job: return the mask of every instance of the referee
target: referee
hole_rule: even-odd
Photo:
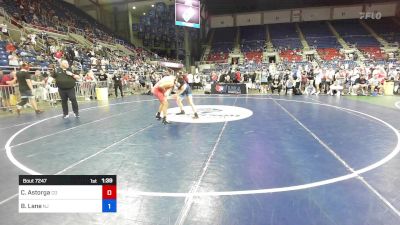
[[[75,117],[79,117],[78,104],[76,99],[75,90],[76,81],[81,78],[79,77],[81,76],[73,74],[69,69],[69,64],[67,60],[62,60],[60,64],[60,68],[55,68],[54,72],[52,76],[53,77],[55,78],[59,93],[60,97],[61,97],[63,113],[63,118],[65,119],[69,117],[68,103],[68,99],[72,102],[72,107]]]

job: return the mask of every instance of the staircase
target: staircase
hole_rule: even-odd
[[[358,62],[363,64],[364,65],[363,61],[367,60],[366,59],[363,53],[357,48],[354,49],[355,52],[358,56],[358,60],[357,60]]]
[[[131,50],[120,44],[116,44],[116,48],[121,51],[125,53],[127,55],[136,55],[135,52],[134,52]]]
[[[208,55],[210,54],[211,50],[211,46],[209,45],[208,44],[204,52],[202,57],[202,61],[207,61]]]
[[[0,7],[0,14],[3,15],[3,22],[7,25],[8,31],[9,34],[12,41],[20,42],[21,35],[27,36],[24,30],[17,26],[13,24],[11,19],[12,19],[4,9],[5,8]]]
[[[364,22],[366,21],[360,20],[359,19],[360,24],[376,39],[377,39],[379,43],[385,47],[388,47],[389,43],[381,37],[369,26]]]
[[[269,28],[267,24],[266,26],[266,45],[267,49],[266,47],[267,52],[272,52],[274,51],[273,46],[270,35],[269,30]]]
[[[299,25],[297,24],[299,23],[295,23],[295,26],[297,31],[300,38],[300,40],[303,46],[304,50],[309,50],[310,48],[301,30]]]
[[[209,39],[207,43],[207,45],[202,56],[201,60],[203,61],[207,61],[208,57],[211,52],[211,49],[212,45],[215,32],[215,30],[213,29],[211,29]]]
[[[335,29],[332,24],[328,21],[326,21],[327,24],[332,33],[335,35],[338,41],[344,49],[349,49],[350,47],[348,45],[343,39],[340,35]]]
[[[236,34],[234,42],[234,47],[233,52],[235,53],[239,53],[241,52],[240,45],[240,27],[237,27]]]
[[[68,33],[68,36],[72,39],[84,46],[91,46],[94,44],[82,36],[74,33]]]

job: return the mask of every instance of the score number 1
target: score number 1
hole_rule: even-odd
[[[102,204],[103,212],[116,212],[116,200],[117,194],[116,185],[103,185],[102,187],[103,191]],[[106,181],[108,178],[105,179],[105,180]]]

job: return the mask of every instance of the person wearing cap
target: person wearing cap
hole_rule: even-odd
[[[72,73],[69,69],[69,64],[67,60],[61,60],[60,64],[60,68],[56,68],[53,73],[52,76],[55,80],[58,88],[59,94],[61,98],[62,103],[63,117],[65,119],[69,117],[68,100],[68,99],[71,101],[72,107],[74,114],[75,117],[79,117],[79,111],[78,104],[76,98],[75,89],[76,81],[80,79],[80,76]]]
[[[44,112],[38,108],[37,103],[35,99],[35,96],[32,94],[33,88],[31,77],[31,75],[29,72],[29,67],[28,63],[23,62],[21,66],[21,70],[16,73],[17,81],[19,85],[19,89],[21,97],[21,101],[17,104],[17,114],[20,115],[22,107],[28,103],[28,100],[32,106],[37,114],[40,114]]]

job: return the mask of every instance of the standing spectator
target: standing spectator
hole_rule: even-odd
[[[107,87],[107,81],[108,77],[104,70],[100,70],[100,74],[98,76],[98,80],[100,81],[99,83],[99,87],[103,88],[106,87]]]
[[[72,102],[72,107],[75,117],[79,117],[78,104],[76,99],[75,90],[76,80],[80,79],[80,76],[72,73],[72,72],[68,70],[69,68],[69,64],[67,60],[62,60],[60,64],[60,68],[55,69],[53,76],[55,78],[59,93],[61,98],[62,104],[63,114],[63,118],[65,119],[69,117],[68,103],[68,99]]]
[[[1,88],[0,86],[1,91],[1,95],[3,99],[4,103],[4,106],[3,111],[6,111],[8,108],[8,111],[12,113],[11,105],[10,102],[10,98],[13,93],[14,95],[14,87],[11,85],[16,82],[15,70],[8,75],[8,74],[3,75],[3,71],[0,70],[0,82]]]
[[[122,84],[122,74],[121,76],[122,71],[116,71],[116,73],[114,75],[112,79],[114,82],[114,87],[116,99],[118,96],[117,89],[119,89],[121,94],[121,97],[123,97]]]
[[[43,111],[38,109],[37,103],[36,102],[35,97],[32,93],[33,89],[31,78],[31,76],[29,73],[29,66],[26,62],[21,65],[21,69],[17,74],[17,81],[19,84],[19,89],[21,96],[21,100],[17,105],[17,112],[19,116],[22,108],[28,101],[29,100],[37,115],[38,114],[43,113]]]
[[[47,100],[47,91],[45,87],[46,80],[45,79],[40,71],[41,70],[36,70],[34,74],[34,76],[32,76],[32,83],[34,88],[34,92],[33,93],[35,96],[37,101],[42,100]]]
[[[235,74],[235,78],[233,79],[233,83],[240,83],[241,81],[241,74],[239,69],[238,68]]]

